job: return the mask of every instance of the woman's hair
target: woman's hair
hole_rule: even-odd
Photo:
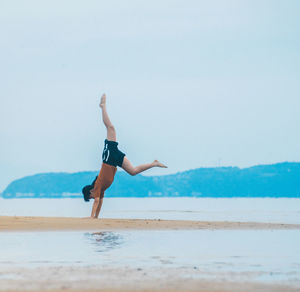
[[[88,202],[90,199],[90,192],[94,187],[95,182],[98,176],[96,176],[96,178],[94,180],[91,185],[87,185],[82,188],[82,190],[83,196],[85,201]]]

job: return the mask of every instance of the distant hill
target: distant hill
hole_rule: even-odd
[[[260,165],[242,169],[235,167],[199,168],[170,175],[158,176],[148,176],[138,175],[133,177],[122,171],[118,171],[113,185],[106,191],[106,197],[160,197],[164,196],[171,197],[185,196],[192,197],[300,197],[300,163],[292,163],[286,162],[269,165]],[[3,198],[24,198],[28,197],[43,198],[81,197],[81,190],[83,186],[92,182],[98,172],[90,171],[85,172],[69,173],[44,173],[26,177],[13,181],[1,194]]]

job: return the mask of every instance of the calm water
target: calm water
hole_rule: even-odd
[[[199,269],[203,278],[210,273],[251,272],[258,272],[258,280],[269,281],[300,281],[300,231],[296,230],[258,231],[229,230],[223,231],[195,230],[197,231],[150,231],[94,232],[4,232],[0,233],[1,250],[0,255],[0,268],[11,266],[22,266],[26,267],[71,265],[73,266],[98,265],[102,267],[125,267],[142,268],[163,266],[167,267]]]
[[[69,266],[126,267],[147,269],[161,267],[199,271],[196,276],[204,278],[223,276],[228,277],[233,274],[252,273],[254,280],[286,283],[300,286],[300,230],[213,230],[140,231],[100,232],[96,230],[92,232],[0,232],[0,271],[12,267]],[[107,218],[151,218],[197,220],[226,221],[248,221],[267,222],[300,223],[300,199],[217,199],[195,198],[105,198],[101,216]],[[0,215],[39,216],[66,216],[83,217],[89,215],[92,203],[86,203],[82,200],[76,199],[18,199],[8,200],[0,199]],[[5,278],[10,275],[1,275]]]
[[[289,223],[300,223],[300,199],[275,199],[265,198],[261,199],[255,198],[237,198],[223,199],[201,198],[105,198],[100,216],[106,218],[145,218],[150,219],[154,218],[167,219],[201,220],[218,221],[245,221]],[[91,210],[92,202],[87,203],[80,199],[0,199],[0,215],[39,216],[85,217],[89,215]]]

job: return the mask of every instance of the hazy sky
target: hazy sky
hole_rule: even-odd
[[[206,166],[246,166],[284,161],[300,161],[300,1],[253,0],[249,1],[173,1],[156,0],[148,1],[2,1],[0,3],[0,134],[1,138],[0,167],[0,192],[14,179],[39,172],[96,170],[100,168],[105,129],[101,122],[100,111],[98,107],[100,94],[106,91],[108,99],[108,110],[116,127],[120,148],[134,164],[151,161],[157,158],[169,166],[168,170],[157,169],[148,171],[147,175],[170,173]]]

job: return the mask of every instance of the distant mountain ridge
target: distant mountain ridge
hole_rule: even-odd
[[[235,167],[200,168],[163,176],[148,176],[138,175],[133,177],[122,171],[118,171],[114,182],[110,188],[106,191],[106,197],[160,197],[164,196],[171,197],[185,196],[190,197],[300,197],[300,163],[296,162],[284,162],[270,165],[259,165],[242,169]],[[14,181],[8,185],[1,195],[4,198],[51,198],[74,197],[81,197],[81,190],[84,185],[91,183],[99,171],[84,171],[86,172],[66,173],[43,173],[25,177]]]

